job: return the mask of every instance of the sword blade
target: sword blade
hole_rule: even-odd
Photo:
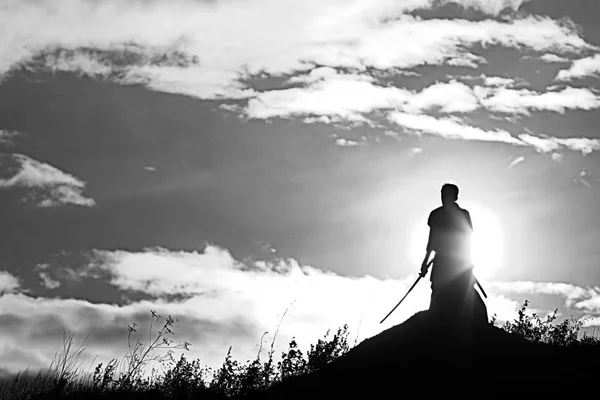
[[[419,276],[416,281],[415,281],[411,287],[404,296],[396,305],[380,322],[380,324],[383,323],[404,300],[408,295],[414,288],[415,287],[422,277],[420,274]]]

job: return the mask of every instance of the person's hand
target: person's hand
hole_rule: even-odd
[[[423,260],[421,267],[420,274],[418,274],[422,277],[423,277],[427,274],[429,266],[427,262],[427,260]]]

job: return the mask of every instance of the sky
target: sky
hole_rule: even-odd
[[[530,311],[545,315],[557,309],[561,318],[573,317],[591,330],[600,328],[599,228],[600,224],[600,28],[595,20],[600,4],[594,0],[175,0],[162,2],[155,0],[0,0],[0,372],[45,369],[62,346],[62,333],[73,332],[76,344],[86,338],[86,362],[105,362],[126,355],[128,324],[148,327],[150,310],[178,318],[174,339],[191,342],[189,356],[217,368],[230,348],[240,362],[258,356],[262,336],[279,354],[295,336],[302,349],[346,323],[357,341],[376,334],[429,307],[430,287],[424,280],[384,324],[378,324],[416,279],[426,244],[428,212],[440,205],[440,185],[452,181],[460,187],[459,204],[471,212],[475,233],[475,272],[488,294],[488,313],[501,321],[512,320],[525,299],[530,300]]]

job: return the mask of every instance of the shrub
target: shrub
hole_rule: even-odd
[[[596,344],[600,339],[586,335],[580,338],[580,330],[584,323],[573,318],[568,318],[557,324],[553,324],[557,318],[557,309],[551,314],[544,319],[540,318],[537,314],[527,315],[526,310],[529,304],[529,300],[525,300],[518,313],[518,317],[513,322],[507,321],[502,327],[506,332],[520,336],[534,343],[545,343],[560,346],[571,346],[583,344]],[[497,326],[497,322],[494,316],[492,323]]]

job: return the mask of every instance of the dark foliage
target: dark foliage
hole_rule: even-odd
[[[335,375],[348,376],[360,366],[366,380],[372,374],[380,374],[379,380],[387,382],[383,376],[392,370],[397,371],[398,360],[394,359],[396,352],[401,351],[407,357],[401,361],[408,366],[408,352],[419,350],[408,344],[400,351],[399,337],[405,342],[428,343],[430,348],[443,347],[450,350],[461,347],[459,341],[445,342],[447,335],[437,335],[438,326],[424,324],[425,317],[419,317],[421,322],[408,321],[356,346],[350,346],[348,325],[344,325],[331,336],[329,331],[305,352],[301,351],[294,337],[289,343],[287,351],[282,352],[279,360],[275,363],[273,342],[265,360],[261,360],[262,345],[255,359],[242,364],[233,359],[230,347],[221,367],[214,371],[200,364],[200,360],[189,361],[183,354],[177,361],[172,357],[173,349],[189,350],[190,343],[174,344],[172,327],[177,321],[169,316],[165,319],[154,340],[143,343],[139,341],[132,345],[132,333],[136,332],[136,324],[129,326],[129,351],[123,362],[113,359],[106,365],[98,364],[90,377],[80,373],[78,360],[83,350],[82,346],[73,351],[73,335],[64,336],[64,349],[55,359],[48,373],[31,377],[25,372],[1,388],[0,399],[22,400],[29,399],[135,399],[204,399],[234,397],[251,397],[274,393],[292,393],[298,385],[308,386],[307,382],[333,381]],[[509,346],[513,353],[529,357],[533,354],[547,354],[545,347],[538,353],[532,352],[521,341],[534,345],[561,349],[592,348],[598,353],[600,338],[580,334],[582,323],[571,318],[556,324],[556,312],[544,318],[526,312],[530,302],[526,301],[521,308],[516,319],[499,327],[493,317],[489,328],[509,336],[501,340],[503,346]],[[167,369],[159,376],[144,374],[144,369],[152,363],[160,363]],[[486,348],[497,348],[499,342],[490,339],[480,344]],[[163,318],[155,312],[151,311],[151,328]],[[386,365],[387,371],[377,371],[375,365]],[[154,354],[160,349],[167,350],[165,355]],[[556,353],[556,357],[563,357],[564,353]],[[497,349],[496,356],[504,351]]]

